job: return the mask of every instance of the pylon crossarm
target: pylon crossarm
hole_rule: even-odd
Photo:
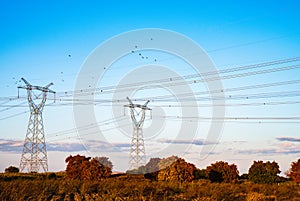
[[[54,84],[52,83],[52,81],[51,83],[50,83],[43,88],[50,90],[51,89],[47,89]]]
[[[32,86],[28,81],[23,78],[20,79],[28,86],[26,87],[31,87]]]

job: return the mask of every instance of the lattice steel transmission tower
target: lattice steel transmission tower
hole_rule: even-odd
[[[46,146],[45,140],[44,129],[42,114],[43,109],[45,104],[48,92],[55,94],[56,93],[48,88],[54,83],[50,83],[44,87],[38,86],[33,86],[23,78],[20,79],[27,85],[23,86],[19,86],[18,88],[25,89],[27,90],[27,98],[30,110],[30,116],[22,154],[20,164],[20,169],[21,173],[27,166],[29,172],[38,172],[41,166],[45,173],[48,171],[48,166]],[[38,96],[42,95],[41,101],[38,105],[33,101],[32,94],[37,99],[41,98]],[[33,91],[34,90],[43,92],[37,96]]]
[[[130,109],[130,113],[133,125],[133,133],[131,142],[130,159],[129,158],[130,169],[138,169],[140,166],[145,164],[146,160],[145,148],[144,145],[143,132],[142,128],[144,123],[146,110],[152,110],[146,105],[150,102],[149,100],[143,105],[137,104],[133,104],[131,100],[127,97],[128,102],[129,100],[129,104],[123,106],[131,108]],[[136,119],[136,115],[141,116],[139,120]],[[135,108],[139,108],[140,110],[138,113],[135,109]]]

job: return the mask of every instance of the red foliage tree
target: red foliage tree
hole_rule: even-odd
[[[239,173],[235,164],[231,164],[231,165],[226,162],[221,161],[215,162],[217,163],[212,164],[206,168],[206,175],[212,182],[216,182],[235,183],[238,181],[238,175]]]
[[[65,162],[69,164],[67,164],[66,172],[67,178],[71,179],[92,180],[99,180],[106,177],[110,176],[111,172],[111,168],[107,167],[102,164],[96,159],[95,158],[91,160],[90,161],[91,157],[79,156],[81,155],[71,156],[70,154],[70,156],[66,158]]]
[[[69,155],[65,160],[66,163],[68,163],[66,169],[66,174],[69,179],[83,179],[82,176],[83,170],[87,168],[90,158],[90,157],[81,156],[79,155],[73,156]]]
[[[163,169],[159,170],[158,175],[158,180],[161,181],[178,181],[183,182],[187,181],[188,182],[193,180],[194,178],[194,172],[196,169],[195,165],[187,162],[184,159],[180,158],[179,158],[175,161],[171,160],[167,160],[169,163],[170,161],[173,162],[169,165],[168,165]],[[173,159],[173,157],[170,158]]]
[[[291,167],[287,175],[288,176],[291,178],[292,178],[293,181],[297,183],[300,183],[300,159],[297,160],[299,161],[293,162],[292,161]]]

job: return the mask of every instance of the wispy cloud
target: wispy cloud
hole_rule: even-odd
[[[277,137],[276,139],[280,141],[295,142],[300,142],[300,138],[288,137]]]
[[[180,139],[160,139],[158,140],[156,141],[160,143],[179,144],[183,144],[181,145],[189,144],[187,145],[191,144],[200,146],[205,145],[211,144],[215,144],[217,143],[209,142],[208,142],[202,139],[194,139],[190,140]]]
[[[16,140],[4,139],[0,139],[0,151],[7,152],[21,152],[22,150],[23,145],[21,140]]]
[[[114,143],[112,144],[114,147],[125,148],[129,148],[130,147],[130,143]]]
[[[68,152],[72,152],[81,151],[85,150],[85,146],[84,148],[83,144],[79,143],[50,143],[48,144],[47,145],[47,150],[49,151],[53,151]]]
[[[111,143],[100,141],[88,141],[84,143],[84,144],[80,142],[55,142],[47,143],[47,151],[71,152],[78,152],[87,150],[90,151],[112,152],[116,152],[130,147],[129,143]],[[23,148],[23,145],[24,141],[20,140],[4,139],[0,139],[0,151],[5,152],[10,152],[21,153]]]
[[[248,150],[238,150],[237,152],[238,154],[249,155],[274,155],[291,154],[298,154],[300,153],[300,149],[269,149],[250,149]]]

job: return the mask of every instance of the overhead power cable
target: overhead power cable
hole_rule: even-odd
[[[293,62],[300,61],[300,57],[293,57],[295,58],[290,58],[261,63],[256,64],[237,67],[230,68],[218,71],[214,71],[206,72],[201,74],[194,74],[175,77],[171,77],[167,78],[148,81],[138,82],[134,83],[115,86],[110,86],[95,88],[80,89],[80,90],[60,92],[57,93],[58,97],[69,96],[73,94],[94,93],[111,93],[118,87],[119,91],[120,89],[129,88],[135,86],[141,86],[154,84],[181,81],[184,79],[191,79],[200,77],[203,78],[195,82],[202,82],[213,81],[219,79],[230,79],[238,77],[248,76],[252,75],[261,74],[280,71],[289,70],[300,67],[297,65],[282,67],[274,69],[268,69],[264,71],[256,71],[224,76],[219,78],[220,77],[204,78],[206,77],[239,71],[247,70],[265,67],[287,63]],[[183,83],[186,84],[186,82]]]

